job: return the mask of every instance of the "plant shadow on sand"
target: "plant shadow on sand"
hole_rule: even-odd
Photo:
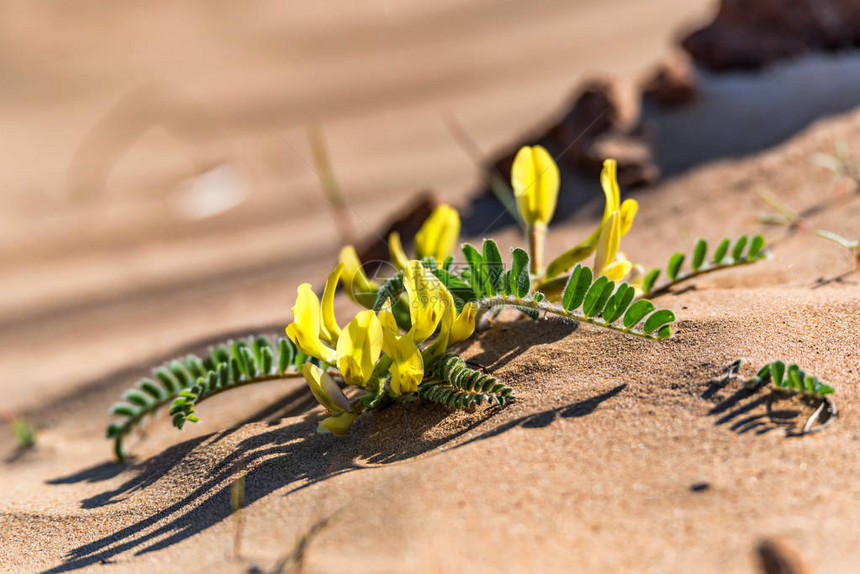
[[[181,542],[227,519],[233,513],[230,501],[232,482],[241,475],[245,476],[245,505],[249,506],[278,490],[288,496],[305,488],[349,472],[404,461],[428,453],[462,437],[487,421],[498,412],[498,408],[483,408],[470,413],[453,413],[439,405],[406,403],[358,418],[350,435],[340,438],[318,435],[314,431],[320,416],[318,412],[309,412],[308,393],[298,388],[278,402],[228,430],[180,443],[137,465],[133,476],[118,487],[81,501],[82,508],[96,508],[121,502],[128,496],[153,486],[164,477],[182,472],[182,464],[190,464],[200,477],[200,463],[205,464],[204,479],[198,486],[156,513],[99,539],[73,549],[61,564],[43,572],[49,573],[66,572],[109,561],[121,554],[131,551],[141,554],[157,551]],[[623,384],[598,395],[569,405],[523,416],[474,436],[455,447],[494,437],[516,427],[543,429],[558,417],[570,418],[590,415],[599,405],[623,391],[627,386]],[[508,325],[522,336],[489,337],[486,350],[478,358],[492,362],[494,369],[510,360],[521,346],[530,344],[530,337],[537,337],[536,344],[555,341],[571,333],[577,326],[559,322],[547,329],[532,329],[529,321]],[[118,463],[104,463],[52,480],[48,484],[65,484],[82,481],[97,482],[115,477],[126,468]],[[218,444],[237,432],[245,423],[261,419],[269,422],[260,433],[240,440],[234,445]],[[277,422],[281,417],[293,417],[287,425]],[[520,344],[509,349],[512,340]]]
[[[415,409],[394,407],[358,420],[350,436],[339,439],[314,433],[319,413],[307,413],[286,426],[281,426],[241,440],[218,460],[223,449],[210,447],[224,438],[218,433],[174,446],[140,465],[134,477],[116,489],[82,501],[82,507],[91,508],[119,502],[117,497],[152,486],[172,470],[181,471],[182,462],[202,454],[209,462],[205,480],[190,492],[157,513],[100,539],[71,550],[64,563],[44,572],[66,572],[109,560],[122,553],[137,549],[137,554],[152,552],[171,546],[213,526],[231,515],[230,491],[233,480],[245,473],[245,505],[249,506],[276,491],[287,487],[286,496],[312,485],[355,470],[402,461],[420,455],[456,438],[482,422],[492,411],[481,412],[474,420],[439,439],[427,440],[422,435],[450,414],[446,409],[431,404],[428,408]],[[90,476],[99,470],[88,469],[77,475]],[[56,479],[53,483],[62,483],[65,479]]]
[[[779,396],[767,390],[751,391],[742,386],[729,394],[722,393],[729,384],[739,384],[736,380],[722,378],[710,381],[707,388],[699,398],[712,401],[716,404],[708,411],[708,415],[716,417],[714,426],[725,426],[737,434],[753,433],[757,435],[763,435],[775,430],[783,430],[787,436],[796,435],[810,413],[805,413],[801,404],[793,400]],[[779,404],[792,406],[790,408],[776,408]]]

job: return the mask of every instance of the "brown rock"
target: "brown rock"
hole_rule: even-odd
[[[547,135],[564,151],[564,158],[578,158],[586,155],[593,141],[598,137],[618,125],[622,117],[622,105],[617,85],[608,80],[594,80],[587,83],[582,87],[569,111],[558,124],[550,129]]]
[[[660,105],[667,107],[676,107],[684,105],[694,100],[697,92],[695,71],[686,59],[672,59],[665,62],[658,67],[654,73],[643,85],[643,98],[653,101]]]
[[[800,55],[808,51],[836,51],[860,46],[860,3],[856,0],[722,0],[715,20],[707,26],[694,32],[682,41],[682,45],[699,65],[715,71],[760,68],[779,60]]]
[[[594,141],[588,153],[593,165],[592,172],[599,173],[604,159],[609,158],[617,159],[617,176],[620,186],[626,189],[645,186],[658,182],[660,175],[660,171],[654,160],[651,146],[641,138],[630,134],[618,132],[609,132]]]
[[[634,125],[638,117],[638,110],[634,97],[626,97],[618,83],[601,79],[588,81],[577,93],[569,110],[558,123],[543,131],[522,139],[520,144],[509,150],[492,164],[499,176],[506,180],[509,176],[516,152],[521,145],[532,145],[536,143],[546,146],[559,163],[572,170],[591,176],[599,175],[604,159],[611,157],[618,160],[618,182],[625,187],[637,187],[655,182],[659,177],[659,170],[653,160],[650,149],[644,140],[625,131],[623,125]]]
[[[756,550],[757,560],[762,574],[808,574],[808,570],[804,565],[798,554],[784,543],[776,540],[764,539],[757,545]]]

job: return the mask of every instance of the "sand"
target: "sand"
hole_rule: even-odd
[[[844,204],[811,217],[809,224],[856,237],[860,198],[851,185],[810,164],[812,154],[832,151],[835,140],[845,140],[859,157],[860,111],[819,122],[769,151],[698,167],[638,195],[642,211],[622,247],[633,260],[660,266],[674,250],[688,250],[697,236],[710,239],[764,231],[774,248],[767,262],[698,279],[690,289],[658,299],[679,316],[675,338],[657,344],[558,321],[501,323],[463,344],[464,353],[515,389],[518,399],[506,408],[452,413],[435,406],[396,407],[361,418],[343,440],[313,434],[321,413],[298,382],[274,382],[219,397],[200,407],[202,421],[180,434],[161,418],[129,445],[138,458],[135,465],[113,464],[103,432],[106,408],[154,362],[206,346],[210,339],[285,321],[298,281],[321,281],[333,261],[337,239],[333,231],[308,255],[298,255],[327,216],[318,203],[311,217],[288,209],[318,191],[296,166],[289,196],[269,178],[267,191],[218,219],[182,226],[161,219],[145,188],[124,187],[144,171],[143,149],[100,212],[30,212],[39,235],[8,224],[4,255],[2,345],[4,407],[22,412],[40,425],[38,448],[5,465],[0,480],[0,564],[4,571],[273,571],[285,560],[307,572],[757,572],[753,549],[764,538],[776,539],[801,557],[811,572],[856,573],[860,557],[855,524],[860,513],[857,408],[860,397],[860,279],[847,252],[808,233],[762,227],[753,217],[764,209],[754,191],[766,188],[800,210],[841,193]],[[340,119],[331,138],[344,186],[357,192],[353,202],[372,227],[397,209],[384,189],[434,184],[450,199],[470,186],[469,164],[435,178],[438,167],[464,161],[457,152],[404,127],[419,149],[394,154],[399,167],[382,166],[385,146],[372,163],[356,146],[370,115],[358,96],[332,105],[328,112]],[[787,439],[782,418],[768,418],[759,395],[745,396],[738,381],[720,383],[725,367],[740,356],[755,366],[776,358],[798,363],[836,387],[840,416],[832,427],[817,435]],[[514,103],[521,92],[511,87],[485,113],[485,141],[501,141],[526,124],[492,135],[504,105],[521,110],[539,101]],[[567,246],[591,230],[593,210],[586,210],[554,228],[549,251]],[[243,474],[247,484],[239,558],[232,555],[238,520],[230,508],[230,485]],[[407,98],[375,109],[395,125],[422,108]],[[560,92],[555,80],[540,83],[547,114]],[[808,408],[779,402],[780,413],[795,425]],[[640,34],[643,50],[670,26],[662,21]],[[570,20],[587,22],[591,3],[569,11]],[[524,15],[513,10],[494,17],[513,27]],[[374,21],[357,8],[341,23]],[[500,243],[520,242],[513,229],[499,232]],[[25,208],[17,202],[3,215],[11,222]],[[476,102],[491,81],[466,90]],[[293,137],[301,138],[301,123],[285,118]],[[260,99],[233,95],[252,111]],[[237,128],[236,141],[253,145],[254,138]],[[3,434],[0,452],[11,453],[15,444]],[[60,178],[32,177],[51,190]],[[365,50],[381,49],[367,32]],[[276,206],[289,216],[264,218]],[[152,190],[169,189],[154,175]],[[436,25],[445,28],[442,7]]]

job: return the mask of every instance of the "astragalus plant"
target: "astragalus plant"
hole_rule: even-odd
[[[460,217],[455,209],[444,204],[434,211],[416,235],[413,256],[407,254],[398,234],[391,234],[388,242],[394,271],[387,277],[368,278],[353,246],[344,247],[319,296],[310,283],[299,285],[291,322],[285,330],[287,336],[274,340],[262,335],[214,346],[207,357],[188,356],[155,369],[153,378],[144,379],[111,409],[120,418],[107,427],[118,457],[123,458],[123,439],[149,415],[168,405],[175,427],[198,421],[199,403],[215,395],[250,384],[301,376],[326,413],[317,426],[320,432],[344,435],[360,414],[403,401],[439,402],[450,408],[471,408],[484,404],[503,406],[515,397],[511,386],[471,366],[457,353],[457,345],[472,336],[478,324],[492,328],[493,320],[502,308],[514,308],[535,319],[548,314],[655,341],[669,337],[675,315],[643,298],[649,291],[642,268],[628,261],[619,249],[621,238],[630,230],[639,206],[634,199],[621,200],[613,160],[606,161],[601,180],[607,203],[600,223],[588,237],[544,266],[544,242],[556,205],[560,182],[558,166],[544,149],[538,146],[520,149],[512,168],[512,186],[528,239],[528,249],[515,248],[504,258],[494,240],[485,238],[480,249],[463,243],[460,263],[451,254],[459,241]],[[344,322],[334,315],[334,297],[339,287],[363,309]],[[706,271],[724,260],[716,257],[706,267],[698,245],[693,260],[693,273]],[[754,260],[763,248],[757,238],[743,257]],[[731,255],[733,261],[740,261],[743,248],[736,243]],[[669,281],[684,280],[674,263]],[[593,265],[583,265],[593,255]]]

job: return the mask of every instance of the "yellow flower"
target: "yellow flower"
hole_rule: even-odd
[[[441,321],[440,333],[437,338],[423,353],[425,362],[430,363],[444,354],[445,350],[449,347],[468,338],[474,331],[477,312],[477,305],[473,302],[466,303],[458,315],[451,293],[445,289],[443,296],[446,300],[445,309]]]
[[[302,373],[309,386],[312,393],[319,403],[331,413],[337,414],[353,410],[347,398],[335,381],[323,370],[317,365],[310,363],[304,363],[302,366]]]
[[[395,319],[391,311],[385,310],[378,314],[383,327],[383,350],[392,362],[390,369],[391,376],[390,387],[392,392],[397,396],[404,393],[417,392],[418,386],[423,381],[424,371],[424,362],[420,351],[414,341],[409,336],[401,336]]]
[[[605,159],[601,176],[601,183],[606,199],[606,203],[602,223],[606,223],[613,212],[619,211],[621,215],[620,220],[620,230],[621,236],[625,235],[629,230],[638,211],[638,203],[632,199],[627,199],[622,203],[620,200],[620,188],[617,181],[617,161],[613,159]]]
[[[439,205],[431,214],[416,234],[415,239],[415,249],[418,259],[432,256],[441,263],[453,250],[459,237],[461,222],[457,210],[448,205]]]
[[[343,330],[337,344],[337,366],[347,384],[358,386],[364,386],[371,377],[382,350],[383,337],[382,326],[378,317],[373,311],[367,310],[358,313]]]
[[[325,419],[318,424],[317,432],[321,434],[325,434],[329,433],[338,436],[346,435],[358,414],[351,412],[344,412],[339,414],[330,416]]]
[[[448,346],[458,343],[467,339],[474,333],[475,327],[475,321],[477,313],[477,305],[473,302],[467,302],[460,313],[453,322],[450,329],[450,338],[448,342]]]
[[[618,253],[621,235],[621,211],[614,211],[603,226],[595,255],[594,270],[595,276],[605,275],[610,280],[618,280],[627,276],[633,265]]]
[[[333,345],[336,345],[341,332],[334,313],[334,298],[339,278],[345,266],[345,263],[339,263],[328,277],[322,299],[321,304],[322,323],[321,326],[321,337]]]
[[[336,356],[334,350],[321,343],[320,336],[321,331],[320,318],[320,305],[319,300],[313,292],[310,284],[305,283],[298,286],[298,295],[296,303],[292,309],[293,321],[286,328],[286,334],[296,345],[299,350],[306,355],[319,359],[328,363],[334,363]]]
[[[604,167],[601,173],[601,182],[606,198],[606,205],[595,254],[594,271],[595,276],[605,275],[611,280],[620,280],[627,276],[632,268],[632,264],[619,254],[620,240],[630,229],[638,211],[638,202],[629,198],[622,203],[620,199],[620,189],[617,182],[617,162],[611,158],[604,161]]]
[[[560,175],[558,167],[546,149],[541,146],[523,146],[515,157],[512,168],[511,177],[512,185],[517,202],[518,208],[526,224],[531,227],[538,223],[548,225],[555,212],[560,183]]]
[[[342,279],[347,296],[354,301],[366,308],[372,308],[376,298],[376,294],[379,288],[377,284],[368,278],[364,272],[360,261],[354,247],[349,245],[342,248],[339,255],[339,261],[345,265],[342,276]]]
[[[606,159],[604,163],[600,178],[606,201],[604,212],[600,226],[588,237],[575,246],[559,256],[549,264],[544,279],[551,279],[572,268],[575,264],[588,258],[596,249],[609,219],[613,213],[618,212],[620,216],[619,233],[619,240],[630,230],[638,210],[638,203],[632,199],[620,200],[620,190],[617,180],[617,162],[613,159]],[[599,271],[596,266],[595,271]]]
[[[404,285],[407,293],[411,322],[410,336],[414,342],[419,343],[427,339],[435,332],[444,313],[449,304],[444,294],[450,294],[443,284],[417,260],[410,260],[404,270]]]

